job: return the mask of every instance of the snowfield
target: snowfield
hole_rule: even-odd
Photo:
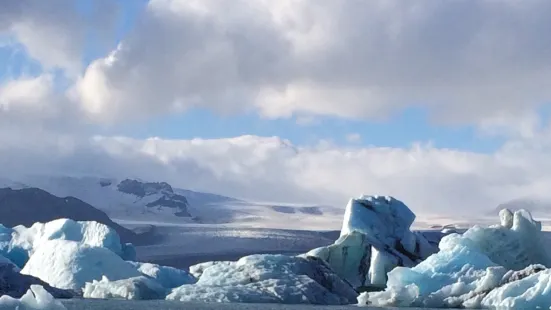
[[[315,230],[338,230],[341,224],[343,209],[328,206],[287,204],[266,202],[253,202],[214,194],[198,192],[173,187],[166,183],[160,182],[149,182],[131,179],[119,180],[115,179],[90,177],[48,176],[27,176],[16,181],[10,180],[0,180],[0,185],[5,187],[20,188],[34,187],[42,189],[58,197],[75,197],[107,213],[114,222],[170,225],[201,224],[221,224],[233,226],[284,229]]]

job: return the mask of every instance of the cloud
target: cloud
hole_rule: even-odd
[[[80,127],[82,133],[86,132],[85,127],[85,119],[79,105],[73,101],[64,93],[55,90],[55,77],[49,73],[45,73],[31,78],[26,76],[13,79],[9,79],[0,84],[0,130],[6,133],[8,132],[17,139],[24,139],[28,135],[32,137],[34,135],[31,131],[48,131],[51,133],[73,132],[75,128]]]
[[[230,2],[217,0],[188,1],[178,0],[152,0],[136,28],[109,57],[97,60],[89,66],[77,87],[83,106],[98,121],[114,121],[182,111],[195,106],[203,106],[225,113],[236,113],[252,110],[267,118],[316,115],[327,115],[348,118],[381,118],[411,105],[428,107],[435,122],[478,123],[497,118],[513,118],[519,113],[535,108],[551,99],[551,40],[546,34],[551,22],[546,13],[551,9],[551,3],[545,0],[519,1],[438,1],[426,0],[411,2],[379,0],[373,1],[322,1],[308,0],[266,1],[238,0]]]
[[[361,136],[360,134],[356,133],[349,133],[351,134],[346,135],[345,139],[346,137],[347,142],[352,143],[356,143],[361,142],[362,137]]]
[[[551,199],[548,189],[551,184],[551,165],[548,160],[551,143],[551,130],[545,129],[534,138],[510,141],[494,154],[488,154],[436,148],[430,145],[417,144],[404,148],[360,147],[345,147],[328,144],[306,147],[298,146],[277,137],[244,136],[227,139],[214,139],[170,140],[155,138],[141,140],[122,137],[99,137],[89,138],[66,135],[37,134],[27,139],[13,139],[0,135],[0,165],[6,168],[4,176],[38,173],[117,177],[136,177],[148,180],[166,181],[176,186],[256,200],[329,204],[344,207],[348,198],[364,194],[392,195],[403,200],[419,214],[452,214],[463,216],[485,212],[510,199],[529,196]]]
[[[0,6],[0,35],[4,33],[15,37],[19,43],[23,45],[30,56],[38,61],[46,69],[61,68],[74,77],[79,74],[83,68],[82,61],[87,40],[93,38],[94,44],[99,45],[103,43],[110,34],[114,26],[115,16],[117,5],[108,0],[95,0],[90,3],[89,13],[85,13],[79,8],[77,2],[70,0],[43,1],[25,0],[3,0]]]

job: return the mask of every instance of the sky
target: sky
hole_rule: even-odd
[[[471,214],[495,208],[500,203],[519,198],[551,200],[551,168],[551,129],[549,125],[551,94],[551,21],[547,15],[551,2],[544,0],[417,1],[379,0],[367,1],[267,0],[5,0],[0,2],[0,163],[5,179],[35,174],[142,178],[151,181],[166,181],[175,186],[256,200],[344,206],[349,198],[365,194],[391,195],[402,200],[418,214]]]

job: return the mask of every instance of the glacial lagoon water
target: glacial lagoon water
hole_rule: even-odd
[[[85,299],[83,300],[75,299],[62,301],[68,310],[144,310],[148,309],[159,310],[318,310],[373,310],[382,308],[370,307],[358,307],[354,305],[344,306],[328,306],[306,305],[261,304],[202,303],[186,303],[171,301],[156,300],[152,301],[138,301],[116,300],[97,300]],[[399,309],[397,308],[384,308],[385,309]],[[415,310],[415,308],[407,308],[410,310]]]

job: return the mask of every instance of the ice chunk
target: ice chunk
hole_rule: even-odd
[[[371,255],[371,245],[365,235],[355,231],[341,237],[332,245],[311,250],[303,256],[307,257],[311,256],[320,258],[327,262],[331,267],[341,278],[345,279],[354,287],[366,286],[367,282]]]
[[[402,202],[392,197],[384,196],[362,196],[361,198],[350,200],[345,210],[343,225],[341,231],[341,236],[346,235],[354,231],[362,233],[368,236],[382,244],[387,244],[393,246],[396,240],[401,240],[408,231],[415,218],[414,213]]]
[[[194,265],[189,268],[191,273],[195,278],[199,279],[203,273],[205,269],[214,265],[221,264],[229,265],[233,263],[234,262],[226,261],[211,261],[209,262],[205,262]]]
[[[542,264],[549,267],[551,266],[551,261],[547,251],[547,247],[542,240],[541,229],[541,224],[533,220],[530,213],[523,210],[514,212],[512,220],[508,219],[504,222],[503,217],[508,218],[507,212],[500,212],[500,216],[503,224],[490,227],[485,227],[475,226],[464,233],[462,237],[472,240],[478,249],[487,256],[494,262],[509,269],[519,270],[533,264]]]
[[[8,295],[15,298],[20,298],[29,290],[32,285],[40,285],[56,298],[70,298],[75,297],[78,293],[52,287],[43,281],[37,278],[19,273],[18,269],[14,268],[12,264],[4,264],[0,266],[0,296],[4,295]]]
[[[144,276],[114,281],[111,281],[105,276],[99,281],[94,280],[90,283],[86,283],[82,293],[85,298],[97,298],[102,299],[119,298],[133,300],[140,300],[163,299],[166,297],[167,290],[154,280]]]
[[[355,303],[357,294],[350,285],[342,280],[321,260],[312,257],[308,258],[279,255],[253,255],[244,257],[236,262],[218,264],[214,264],[204,269],[197,283],[193,285],[184,285],[175,289],[167,296],[167,300],[218,302],[270,303],[313,304],[344,304]]]
[[[369,273],[370,283],[371,285],[384,288],[386,284],[387,280],[387,273],[399,264],[398,263],[395,257],[379,251],[373,247],[372,249]]]
[[[499,214],[501,225],[502,226],[506,228],[511,229],[513,226],[513,213],[508,209],[502,209],[499,213]]]
[[[326,261],[337,274],[349,282],[356,288],[362,290],[367,289],[371,286],[379,287],[384,286],[387,272],[398,266],[413,266],[425,258],[437,251],[437,246],[431,243],[420,233],[414,233],[410,231],[410,227],[416,217],[405,204],[395,198],[378,196],[363,196],[359,198],[350,200],[346,208],[340,238],[332,245],[312,250],[304,255],[318,257]]]
[[[376,306],[431,307],[435,308],[448,307],[478,308],[483,307],[506,307],[531,309],[537,306],[550,308],[551,304],[550,277],[551,272],[542,265],[530,265],[549,262],[540,235],[541,225],[526,211],[516,211],[510,221],[506,215],[501,217],[501,225],[484,228],[477,226],[470,229],[462,235],[454,234],[444,237],[440,243],[440,250],[413,268],[399,267],[388,273],[387,289],[383,292],[361,294],[358,300],[362,304],[368,304]]]
[[[33,310],[62,310],[67,309],[59,301],[55,300],[53,296],[48,293],[44,288],[38,285],[32,285],[25,295],[22,296],[21,299],[16,299],[12,297],[6,295],[0,296],[0,310],[6,309]]]
[[[103,247],[109,249],[118,255],[123,256],[123,246],[121,245],[120,238],[116,231],[105,225],[97,222],[78,222],[68,219],[59,219],[46,223],[35,223],[31,227],[17,226],[12,229],[0,225],[0,253],[11,260],[17,265],[22,268],[37,247],[49,240],[69,240],[96,247]]]
[[[157,281],[161,285],[166,288],[173,288],[178,287],[185,284],[192,284],[196,282],[196,279],[186,271],[166,266],[161,266],[156,264],[146,263],[132,262],[128,262],[137,268],[139,272]]]
[[[59,240],[51,240],[44,243],[35,251],[20,273],[31,275],[37,277],[55,287],[65,289],[79,290],[83,288],[86,282],[90,282],[93,280],[100,280],[102,276],[106,276],[112,281],[140,276],[141,275],[134,266],[124,260],[118,255],[106,248],[100,247],[94,247],[73,241]]]

